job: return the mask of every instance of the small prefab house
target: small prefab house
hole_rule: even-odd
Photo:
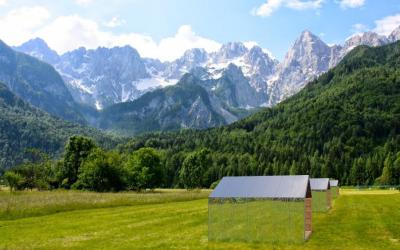
[[[261,176],[239,177],[224,177],[210,195],[208,204],[209,212],[209,241],[236,241],[259,242],[301,242],[308,238],[312,230],[312,204],[310,183],[307,175],[301,176]]]
[[[339,191],[338,180],[330,180],[330,185],[332,196],[332,198],[337,198],[339,195]]]
[[[324,212],[330,209],[331,207],[331,203],[332,197],[330,187],[329,179],[327,178],[312,178],[311,177],[310,182],[312,193],[312,208],[313,212]]]

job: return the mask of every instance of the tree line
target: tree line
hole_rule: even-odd
[[[57,160],[52,160],[44,153],[35,149],[28,150],[27,154],[29,157],[21,164],[6,172],[3,177],[6,183],[13,190],[33,189],[46,190],[59,188],[88,190],[99,191],[99,192],[129,190],[139,191],[147,189],[153,189],[157,187],[169,187],[168,184],[167,172],[165,168],[166,156],[162,151],[158,151],[149,147],[144,147],[129,153],[125,153],[114,150],[106,150],[96,145],[92,139],[80,136],[73,136],[69,140],[65,147],[65,151],[63,157]],[[210,159],[207,150],[202,150],[198,152],[188,155],[179,174],[179,186],[189,188],[193,188],[202,187],[203,182],[201,177]]]

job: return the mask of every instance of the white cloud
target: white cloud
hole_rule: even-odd
[[[92,3],[94,1],[92,0],[74,0],[75,3],[82,6],[86,6]]]
[[[256,46],[260,47],[260,45],[255,41],[247,41],[243,42],[244,45],[247,49],[251,50],[250,49]],[[272,53],[272,52],[267,49],[263,48],[260,48],[264,51],[263,52],[267,54],[270,58],[275,59],[275,57]]]
[[[91,20],[83,18],[77,15],[71,16],[62,16],[57,18],[52,22],[34,33],[34,36],[41,37],[55,50],[59,53],[63,53],[77,48],[82,46],[88,48],[96,48],[100,46],[108,47],[129,45],[137,49],[141,56],[146,57],[158,58],[163,61],[168,60],[173,60],[181,56],[187,49],[194,48],[203,48],[209,52],[218,50],[221,46],[218,42],[196,35],[189,25],[182,25],[174,36],[161,39],[158,43],[151,37],[146,35],[135,33],[130,33],[116,34],[107,31],[101,30],[98,24]]]
[[[23,7],[18,9],[12,10],[5,15],[0,18],[0,39],[3,39],[6,43],[15,45],[24,42],[32,37],[33,33],[37,29],[47,21],[50,17],[50,13],[46,8],[39,6],[35,6],[33,7]]]
[[[247,41],[243,42],[243,44],[246,48],[250,50],[252,48],[256,46],[260,46],[259,45],[256,41]]]
[[[274,12],[281,8],[282,7],[286,7],[291,9],[300,10],[317,9],[321,8],[324,1],[325,0],[306,0],[308,1],[300,0],[267,0],[265,3],[258,7],[252,10],[252,14],[258,16],[264,17],[269,16]]]
[[[42,38],[48,43],[50,47],[61,53],[78,48],[78,47],[83,46],[89,48],[95,48],[99,46],[106,46],[110,36],[109,33],[100,31],[97,23],[91,20],[85,19],[77,15],[72,15],[70,16],[63,16],[59,17],[36,32],[35,35]]]
[[[0,0],[0,6],[5,5],[7,4],[8,0]]]
[[[365,4],[365,0],[340,0],[339,3],[340,7],[344,9],[349,8],[357,8],[361,7]]]
[[[204,48],[206,51],[211,52],[218,50],[221,44],[213,40],[197,35],[189,25],[182,25],[173,36],[163,38],[159,41],[155,41],[151,36],[131,32],[118,34],[102,28],[103,26],[92,20],[77,15],[61,16],[51,19],[50,13],[46,8],[39,6],[34,7],[26,7],[13,10],[0,17],[0,38],[10,45],[18,45],[30,39],[37,37],[43,38],[51,48],[61,54],[66,52],[83,46],[90,49],[96,48],[100,46],[108,47],[129,45],[137,49],[141,56],[146,57],[158,58],[163,61],[169,60],[173,60],[181,56],[187,49],[196,48]],[[113,18],[108,26],[114,26],[124,21]]]
[[[388,16],[376,21],[375,22],[376,26],[374,30],[374,32],[375,32],[381,35],[388,35],[395,29],[400,26],[400,14],[398,14],[396,15]]]
[[[352,27],[351,32],[355,34],[357,34],[365,32],[369,30],[368,26],[365,25],[360,23],[359,23],[352,25]]]
[[[112,19],[104,24],[107,27],[112,28],[120,26],[126,23],[126,21],[117,17],[113,17]]]
[[[323,0],[302,1],[299,0],[287,0],[287,7],[298,10],[317,9],[321,8],[323,3]]]
[[[171,60],[176,58],[180,56],[187,50],[191,48],[204,48],[208,52],[217,51],[221,46],[218,42],[196,35],[189,25],[184,25],[179,28],[177,33],[172,37],[165,38],[160,41],[158,45],[159,58],[162,60]]]

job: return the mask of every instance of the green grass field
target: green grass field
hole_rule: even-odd
[[[0,193],[0,249],[386,249],[400,249],[400,193],[396,191],[385,191],[377,190],[371,191],[341,190],[341,196],[334,200],[334,207],[326,213],[319,213],[314,216],[313,234],[308,242],[293,245],[281,244],[212,243],[208,242],[208,222],[207,192],[165,191],[148,194],[123,193],[119,194],[101,194],[81,192],[25,192],[12,195],[4,191]],[[7,202],[12,204],[7,206]]]
[[[257,200],[252,200],[248,201],[244,200],[233,202],[226,201],[222,202],[220,201],[212,203],[209,207],[209,223],[208,232],[209,238],[213,241],[223,241],[227,242],[232,241],[240,241],[264,243],[277,243],[282,242],[286,243],[290,242],[303,243],[304,239],[304,215],[305,205],[303,200],[299,201],[266,200],[261,199]]]

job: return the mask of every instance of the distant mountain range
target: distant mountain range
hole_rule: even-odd
[[[267,52],[257,46],[247,47],[242,42],[233,42],[225,44],[216,52],[208,53],[203,49],[199,48],[187,50],[182,57],[170,62],[161,62],[156,59],[141,58],[138,52],[130,46],[109,48],[99,48],[94,50],[81,48],[59,55],[48,47],[42,39],[36,38],[14,48],[18,51],[29,54],[54,66],[64,79],[73,96],[77,101],[101,109],[116,103],[134,100],[150,90],[176,84],[185,73],[189,73],[200,66],[208,73],[202,76],[208,79],[217,79],[221,77],[223,72],[227,70],[229,64],[233,64],[240,68],[244,76],[254,90],[258,94],[256,103],[249,103],[248,106],[258,106],[273,105],[298,91],[310,80],[334,66],[350,51],[355,47],[359,45],[379,46],[396,41],[400,38],[400,26],[387,37],[381,36],[372,32],[368,32],[352,36],[342,45],[336,45],[330,46],[323,42],[320,38],[308,31],[304,31],[289,50],[282,62],[272,58]]]
[[[63,105],[48,105],[49,102],[40,102],[33,98],[38,93],[49,93],[56,86],[47,87],[45,80],[40,86],[30,86],[21,89],[33,89],[30,94],[16,88],[13,80],[5,72],[0,78],[11,90],[32,104],[50,113],[69,120],[82,122],[82,117],[93,126],[118,131],[129,135],[148,131],[187,128],[203,128],[232,123],[256,111],[261,107],[272,106],[278,103],[301,90],[307,83],[336,65],[350,50],[359,45],[377,46],[400,40],[400,26],[386,38],[370,31],[350,37],[343,45],[329,46],[309,31],[304,31],[289,50],[282,62],[277,61],[268,53],[258,46],[247,47],[241,42],[226,43],[216,52],[208,53],[203,49],[197,48],[186,51],[182,57],[172,62],[162,62],[156,59],[142,58],[136,50],[130,46],[90,49],[81,48],[59,55],[47,46],[44,40],[36,38],[13,49],[28,54],[52,65],[59,74],[54,74],[54,79],[47,75],[55,70],[45,64],[40,64],[49,68],[43,78],[50,79],[52,83],[57,82],[59,90],[53,93]],[[10,48],[3,44],[4,49],[0,53],[10,55],[15,54],[23,57],[21,53],[9,52]],[[27,56],[30,63],[39,64],[39,61]],[[55,80],[60,74],[66,85],[59,79]]]

